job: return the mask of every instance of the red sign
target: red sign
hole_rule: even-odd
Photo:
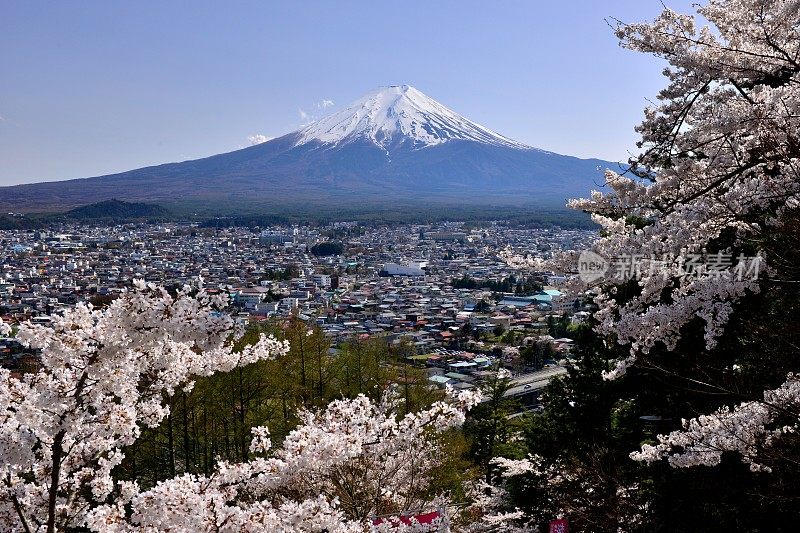
[[[408,525],[412,525],[412,518],[416,519],[416,523],[423,524],[431,524],[436,519],[440,517],[438,512],[434,511],[434,512],[423,514],[408,516],[403,516],[387,518],[380,518],[373,520],[373,525],[380,525],[384,523],[388,523],[397,528],[400,524]]]
[[[549,533],[569,533],[569,527],[567,519],[558,519],[550,521],[549,526]]]

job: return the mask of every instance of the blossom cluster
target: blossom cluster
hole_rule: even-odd
[[[706,351],[715,348],[739,300],[760,291],[776,272],[759,246],[788,214],[800,208],[800,63],[797,59],[800,40],[800,0],[711,0],[697,12],[710,25],[699,27],[695,16],[677,13],[667,8],[651,23],[618,24],[616,31],[623,47],[657,56],[668,62],[664,74],[668,81],[638,128],[641,151],[623,172],[607,171],[604,191],[593,191],[589,198],[572,200],[569,206],[589,213],[602,232],[591,252],[600,258],[626,258],[617,280],[595,275],[603,267],[595,261],[585,263],[592,272],[580,287],[587,291],[587,282],[601,280],[590,292],[599,308],[595,315],[598,333],[629,349],[604,376],[614,380],[657,346],[674,351],[686,325],[697,322],[703,325]],[[656,448],[646,448],[636,458],[651,459],[674,448],[686,450],[674,456],[671,464],[709,464],[718,458],[717,448],[738,451],[746,460],[774,434],[762,429],[775,411],[764,398],[689,421],[684,431],[671,434]],[[568,259],[577,266],[576,251],[553,258],[549,268],[558,269]],[[549,266],[519,257],[514,264],[545,270]],[[794,394],[792,380],[766,394]],[[753,260],[734,262],[733,258],[750,256]]]
[[[434,472],[438,457],[436,434],[463,422],[465,412],[481,399],[477,392],[461,392],[422,411],[397,417],[398,395],[389,390],[377,404],[362,395],[333,402],[322,412],[302,411],[302,424],[288,435],[280,449],[271,450],[266,428],[255,428],[252,449],[262,455],[244,463],[220,463],[214,473],[208,476],[187,474],[161,483],[148,491],[130,490],[113,504],[99,506],[88,514],[87,525],[94,530],[115,533],[159,531],[193,532],[298,531],[361,532],[371,524],[369,517],[414,508],[434,508],[447,502],[420,500],[419,490]],[[431,524],[402,524],[387,520],[384,524],[371,527],[377,531],[412,531],[437,530],[442,521]]]
[[[253,427],[250,448],[255,458],[243,463],[219,462],[210,475],[183,474],[143,491],[136,482],[116,481],[113,470],[124,460],[123,449],[136,441],[144,427],[156,427],[170,412],[165,400],[177,390],[191,386],[192,377],[209,375],[285,354],[289,345],[263,334],[254,344],[236,348],[241,333],[223,309],[225,298],[209,295],[200,287],[186,287],[175,293],[137,281],[136,290],[123,295],[101,311],[83,303],[55,318],[51,327],[23,323],[16,336],[29,347],[40,351],[41,369],[19,376],[0,368],[0,531],[53,531],[85,528],[100,532],[215,532],[270,531],[363,532],[374,515],[400,513],[405,509],[446,506],[446,498],[423,496],[440,458],[438,434],[464,422],[465,413],[480,401],[480,393],[449,391],[448,397],[421,411],[399,415],[400,395],[389,389],[378,403],[363,396],[335,401],[322,411],[301,411],[301,424],[284,439],[280,448],[274,450],[267,427]],[[435,524],[400,524],[409,531],[444,527],[440,520]],[[374,525],[375,530],[387,530],[387,525]]]
[[[666,257],[674,259],[655,268],[641,268],[632,278],[639,287],[634,296],[622,296],[613,283],[602,284],[597,295],[599,332],[630,347],[629,355],[619,361],[605,377],[614,378],[659,343],[673,350],[685,325],[700,318],[705,325],[706,349],[714,348],[737,303],[743,296],[760,291],[762,278],[736,274],[736,265],[722,261],[751,249],[780,222],[783,213],[797,209],[800,189],[800,66],[795,59],[800,38],[800,2],[793,0],[712,0],[697,11],[712,26],[698,27],[694,16],[679,14],[667,9],[652,23],[618,25],[617,33],[624,47],[662,57],[670,64],[663,72],[669,81],[640,127],[642,154],[632,159],[629,172],[606,172],[607,192],[593,192],[590,198],[572,201],[571,206],[589,212],[604,231],[593,251],[604,257]],[[787,403],[797,402],[795,382],[791,380],[753,401],[687,421],[684,429],[662,437],[659,446],[646,446],[633,457],[646,460],[670,454],[673,466],[716,463],[723,451],[735,451],[752,464],[757,450],[777,435],[766,428],[775,416],[776,407],[768,399],[779,395]],[[686,266],[674,258],[719,258],[719,268],[702,270],[703,275],[687,275]],[[769,256],[755,264],[770,278]]]
[[[776,389],[765,392],[763,400],[744,402],[732,408],[722,407],[714,413],[683,421],[683,429],[659,436],[657,445],[645,444],[641,450],[630,454],[633,459],[650,463],[667,457],[670,464],[676,467],[687,467],[699,465],[712,466],[719,464],[724,452],[737,452],[753,471],[769,472],[771,468],[758,460],[764,446],[783,435],[796,432],[800,426],[800,377],[790,373],[786,382]],[[776,426],[775,422],[788,413],[793,419],[792,423]]]
[[[224,297],[208,295],[202,288],[185,287],[174,294],[139,281],[135,290],[114,301],[104,310],[83,303],[55,318],[51,326],[22,323],[16,337],[29,348],[39,352],[40,369],[20,376],[2,368],[0,378],[0,529],[7,531],[57,530],[84,526],[86,509],[106,500],[116,489],[111,472],[124,458],[122,449],[136,441],[143,427],[156,427],[170,412],[164,400],[180,387],[190,387],[192,376],[204,376],[286,353],[287,343],[265,336],[240,351],[233,348],[236,329],[230,316],[217,311],[226,304]]]

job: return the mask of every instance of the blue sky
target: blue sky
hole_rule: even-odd
[[[0,185],[100,175],[160,163],[197,158],[248,146],[250,135],[280,136],[322,113],[323,100],[335,103],[323,112],[335,111],[378,85],[410,84],[463,115],[518,141],[564,154],[623,161],[635,147],[634,126],[640,121],[642,109],[664,84],[661,62],[620,48],[604,18],[611,16],[627,21],[651,20],[662,9],[659,0],[450,2],[410,1],[254,2],[115,1],[45,2],[33,1],[0,3]],[[690,0],[665,1],[673,10],[690,11]]]

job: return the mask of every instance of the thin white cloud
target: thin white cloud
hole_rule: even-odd
[[[301,126],[307,125],[319,119],[325,113],[323,113],[326,109],[335,105],[333,101],[329,99],[323,99],[314,104],[311,112],[306,112],[306,110],[302,108],[298,108],[298,114],[301,122]]]
[[[269,141],[275,137],[266,136],[262,134],[256,134],[248,136],[248,140],[251,146],[263,143]]]

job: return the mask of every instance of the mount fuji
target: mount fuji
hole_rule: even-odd
[[[326,205],[381,207],[403,203],[493,205],[529,204],[561,206],[567,198],[587,195],[592,187],[601,182],[603,168],[618,168],[618,164],[596,159],[580,159],[534,148],[501,135],[462,116],[409,85],[380,87],[339,111],[288,134],[254,146],[201,159],[148,167],[112,175],[63,181],[0,187],[0,208],[29,211],[60,210],[113,198],[130,201],[196,205],[259,208]]]
[[[380,88],[369,93],[346,108],[319,121],[310,124],[299,131],[296,146],[318,141],[329,146],[338,146],[359,141],[366,141],[385,150],[387,157],[403,148],[418,149],[454,141],[469,141],[496,146],[521,149],[528,149],[529,147],[502,136],[459,115],[411,86],[403,85]]]

